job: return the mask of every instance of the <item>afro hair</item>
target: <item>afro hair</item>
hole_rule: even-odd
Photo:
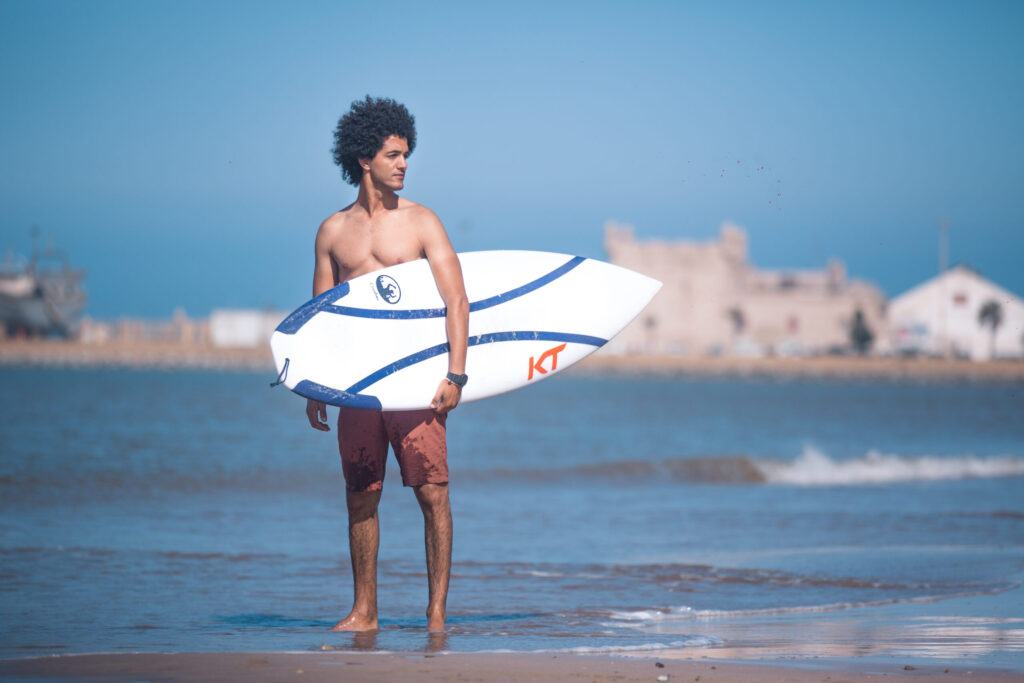
[[[416,142],[415,120],[406,107],[390,98],[371,98],[368,94],[365,99],[353,101],[349,111],[341,117],[334,132],[333,158],[335,163],[340,166],[343,180],[357,187],[362,179],[362,170],[358,159],[373,158],[382,147],[385,139],[392,135],[407,139],[409,154],[414,150]]]

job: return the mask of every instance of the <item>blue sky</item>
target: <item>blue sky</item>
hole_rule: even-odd
[[[313,237],[319,221],[354,198],[329,156],[333,126],[350,102],[367,94],[391,96],[407,104],[417,118],[419,144],[411,159],[404,195],[432,207],[445,223],[457,249],[527,248],[603,257],[602,226],[608,218],[634,224],[639,238],[710,239],[727,219],[748,229],[752,262],[764,268],[818,268],[834,256],[893,296],[936,273],[938,220],[949,220],[952,262],[967,262],[1004,287],[1024,295],[1024,220],[1021,113],[1024,108],[1024,3],[969,2],[650,2],[393,3],[297,2],[74,2],[6,0],[0,4],[0,141],[0,249],[30,250],[30,226],[37,225],[89,272],[90,315],[167,317],[177,305],[198,316],[218,307],[295,307],[310,294]]]

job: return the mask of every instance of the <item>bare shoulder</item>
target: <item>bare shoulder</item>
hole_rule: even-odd
[[[443,233],[444,229],[442,222],[435,212],[421,204],[402,198],[399,205],[399,210],[403,213],[403,217],[407,223],[415,226],[418,232],[422,235],[440,232]]]
[[[329,251],[345,239],[347,233],[351,232],[350,227],[352,223],[351,205],[327,217],[318,228],[315,241],[317,250]]]
[[[350,218],[351,211],[354,205],[354,203],[328,216],[320,225],[318,230],[318,234],[336,234],[344,229]]]

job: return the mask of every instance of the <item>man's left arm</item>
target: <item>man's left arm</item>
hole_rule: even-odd
[[[449,372],[458,375],[466,374],[465,368],[467,351],[469,306],[460,263],[440,220],[428,210],[422,233],[423,248],[439,292],[446,306],[446,329],[449,347]],[[461,388],[446,379],[442,379],[431,403],[431,408],[440,413],[447,413],[457,405],[461,397]]]

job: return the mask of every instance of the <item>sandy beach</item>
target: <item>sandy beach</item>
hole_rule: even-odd
[[[622,659],[604,656],[533,654],[445,654],[253,653],[110,654],[78,655],[0,661],[0,675],[31,680],[53,678],[81,680],[128,681],[301,681],[305,682],[342,681],[349,683],[392,681],[415,683],[434,681],[614,681],[624,683],[647,683],[655,681],[697,681],[704,683],[791,681],[796,683],[877,681],[882,676],[919,680],[1020,681],[1020,674],[988,669],[841,664],[823,668],[699,660]]]

